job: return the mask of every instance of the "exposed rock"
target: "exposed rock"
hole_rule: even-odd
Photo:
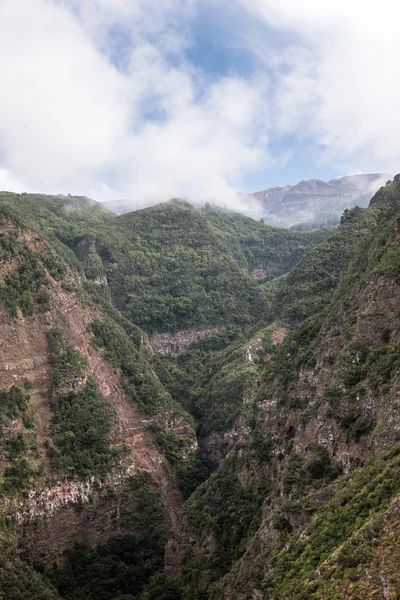
[[[356,201],[359,206],[367,206],[374,193],[392,177],[390,174],[366,174],[347,176],[325,182],[321,180],[302,181],[294,186],[276,187],[252,194],[262,203],[262,216],[265,221],[274,225],[289,226],[294,224],[317,219],[319,215],[337,213],[338,215],[346,208],[350,208]]]
[[[267,274],[267,272],[266,270],[261,268],[256,268],[258,269],[254,269],[248,273],[254,280],[261,280],[265,278]]]
[[[151,336],[150,341],[153,347],[158,354],[165,355],[175,355],[189,347],[193,343],[198,341],[210,334],[220,333],[224,328],[220,326],[210,326],[208,327],[195,328],[172,333],[158,333]]]
[[[135,474],[136,470],[135,465],[131,464],[127,468],[118,470],[112,473],[103,481],[99,478],[92,477],[88,480],[71,480],[63,482],[58,482],[55,486],[35,488],[29,491],[25,499],[17,501],[11,505],[14,519],[19,524],[37,518],[48,518],[53,516],[62,509],[70,505],[76,506],[86,504],[90,501],[91,495],[97,493],[105,488],[117,489],[130,477]]]

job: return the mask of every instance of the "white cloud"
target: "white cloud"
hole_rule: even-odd
[[[0,75],[2,90],[0,97],[0,143],[10,169],[33,186],[49,189],[83,180],[90,174],[111,163],[117,143],[128,127],[130,111],[127,83],[115,69],[96,52],[72,16],[63,8],[45,0],[3,0],[0,6]]]
[[[381,0],[379,10],[373,0],[327,0],[321,3],[314,0],[234,0],[222,9],[218,0],[0,0],[0,82],[0,147],[1,157],[0,186],[86,194],[102,199],[131,198],[133,206],[178,196],[196,200],[213,200],[239,208],[236,192],[249,172],[266,170],[291,154],[286,148],[281,157],[271,157],[267,148],[270,136],[289,135],[309,138],[324,149],[324,160],[340,165],[340,170],[395,170],[400,158],[398,107],[400,99],[400,81],[396,75],[400,44],[397,28],[400,12],[397,0]],[[214,19],[227,20],[229,10],[237,10],[227,26],[233,44],[257,55],[265,66],[246,81],[236,76],[214,79],[185,60],[184,50],[190,42],[190,26],[200,8],[214,11]],[[291,44],[271,46],[266,27],[271,28]],[[247,29],[247,23],[258,24]]]
[[[339,163],[348,163],[356,168],[396,170],[400,161],[400,121],[397,116],[400,99],[400,81],[396,74],[400,45],[397,26],[400,19],[400,5],[397,0],[382,0],[378,4],[370,0],[326,0],[322,2],[306,0],[300,3],[296,0],[238,0],[243,10],[293,38],[293,46],[274,59],[280,66],[285,65],[285,74],[279,76],[278,94],[279,100],[275,105],[278,116],[278,123],[282,130],[302,132],[326,147],[324,160]]]
[[[265,80],[246,82],[234,77],[210,82],[202,72],[185,63],[182,52],[186,42],[185,21],[195,14],[195,3],[179,0],[164,0],[160,2],[113,0],[86,0],[54,3],[49,0],[4,0],[0,5],[0,53],[10,59],[0,63],[0,80],[7,93],[0,94],[0,146],[5,156],[7,168],[28,183],[29,187],[46,191],[83,193],[94,192],[101,200],[119,196],[132,198],[133,204],[166,199],[171,196],[183,196],[198,200],[220,199],[225,202],[236,198],[235,186],[239,186],[242,175],[267,163]],[[108,58],[110,28],[119,26],[129,33],[129,39],[120,50],[125,54],[122,68],[118,70]]]

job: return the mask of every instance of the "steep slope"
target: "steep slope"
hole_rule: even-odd
[[[356,247],[369,233],[376,224],[376,210],[372,207],[364,209],[356,207],[352,210],[346,209],[341,219],[339,227],[335,229],[327,240],[309,252],[305,256],[280,283],[273,301],[273,314],[288,323],[297,323],[317,313],[331,303],[333,294],[343,273],[347,269]]]
[[[328,236],[329,231],[319,231],[306,234],[275,229],[233,213],[214,211],[199,211],[183,201],[174,201],[117,218],[97,204],[85,199],[4,194],[0,195],[0,203],[51,242],[60,254],[86,277],[85,288],[98,303],[110,305],[109,287],[114,305],[132,322],[150,333],[222,325],[255,323],[268,309],[268,299],[257,283],[257,279],[271,278],[289,271],[307,251],[320,243]]]
[[[75,541],[113,544],[112,539],[118,536],[117,548],[130,544],[133,561],[141,565],[140,545],[146,545],[151,566],[137,585],[137,592],[162,568],[168,530],[179,531],[178,514],[182,498],[155,434],[172,437],[178,443],[177,456],[183,462],[195,451],[197,444],[190,417],[172,399],[158,380],[142,351],[142,341],[133,328],[130,337],[117,323],[94,308],[82,286],[82,279],[47,242],[12,218],[6,209],[1,215],[0,234],[0,326],[2,343],[0,349],[0,494],[2,498],[2,516],[0,548],[0,589],[5,598],[57,598],[54,588],[20,561],[17,551],[30,563],[46,565],[55,559]]]
[[[331,304],[293,330],[279,346],[270,347],[255,400],[248,408],[247,429],[213,476],[194,493],[186,505],[189,527],[186,555],[182,564],[182,575],[191,596],[206,588],[210,598],[265,598],[278,599],[390,597],[399,593],[400,579],[391,571],[392,557],[398,555],[397,525],[399,436],[398,429],[398,361],[400,294],[398,286],[398,247],[400,208],[400,183],[397,178],[372,201],[374,218],[370,232],[360,238]]]
[[[272,277],[288,271],[308,249],[322,241],[327,236],[326,232],[303,234],[274,229],[239,215],[208,210],[198,211],[188,204],[181,200],[128,214],[117,219],[118,225],[129,237],[129,261],[125,254],[113,255],[118,265],[115,276],[110,272],[109,281],[117,303],[130,320],[138,324],[148,331],[172,331],[193,326],[233,324],[249,324],[260,318],[265,311],[265,300],[254,277]]]
[[[279,230],[244,217],[206,207],[201,212],[179,200],[117,218],[85,199],[3,194],[0,199],[0,360],[0,491],[2,498],[0,549],[0,592],[20,598],[31,597],[101,600],[202,599],[368,598],[399,594],[400,584],[392,565],[398,553],[399,452],[398,407],[400,328],[399,255],[400,177],[378,192],[367,209],[346,210],[339,229],[306,234]]]

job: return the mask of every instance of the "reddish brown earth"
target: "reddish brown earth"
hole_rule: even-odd
[[[100,541],[119,531],[115,516],[118,511],[118,502],[103,502],[99,482],[93,482],[90,492],[92,505],[87,503],[87,493],[83,494],[77,506],[70,486],[58,484],[51,472],[44,444],[50,415],[49,409],[51,368],[46,334],[49,329],[59,327],[68,341],[77,347],[88,363],[88,373],[98,384],[101,394],[115,407],[118,419],[111,438],[112,445],[127,445],[131,451],[131,456],[125,459],[122,470],[115,477],[123,479],[117,485],[123,487],[123,480],[135,472],[145,471],[149,473],[160,493],[171,528],[176,531],[179,527],[177,515],[182,503],[182,499],[172,476],[167,473],[164,459],[154,445],[152,437],[146,430],[146,420],[134,400],[126,394],[121,385],[119,375],[92,345],[88,325],[99,316],[95,309],[82,305],[72,292],[68,292],[48,274],[52,289],[51,310],[45,314],[38,313],[31,317],[20,316],[17,321],[10,320],[4,311],[0,309],[0,390],[16,385],[22,385],[27,378],[34,386],[29,407],[34,412],[37,422],[37,436],[44,474],[20,513],[29,515],[20,529],[19,541],[25,556],[32,561],[52,562],[78,535],[93,543]],[[41,252],[52,252],[47,243],[28,231],[18,230],[19,238],[25,240],[31,248]],[[48,501],[40,504],[42,512],[44,506],[45,518],[37,520],[34,512],[39,510],[33,497],[42,494],[50,496]],[[184,429],[190,437],[195,438],[193,428],[186,422]],[[13,226],[9,224],[1,229],[3,233],[8,232]],[[77,277],[71,272],[69,276],[79,284]],[[1,273],[7,272],[4,264]]]

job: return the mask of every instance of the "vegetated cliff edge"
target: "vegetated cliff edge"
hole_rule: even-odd
[[[265,365],[260,386],[248,422],[252,432],[239,441],[210,480],[195,492],[186,505],[192,545],[183,562],[182,573],[191,592],[205,587],[210,598],[242,599],[373,598],[397,597],[400,592],[400,578],[392,569],[393,556],[398,556],[397,507],[400,490],[398,470],[400,448],[399,407],[400,288],[399,265],[400,176],[376,194],[369,210],[375,211],[370,230],[358,243],[330,303],[322,302],[320,311],[299,324],[271,354]]]

